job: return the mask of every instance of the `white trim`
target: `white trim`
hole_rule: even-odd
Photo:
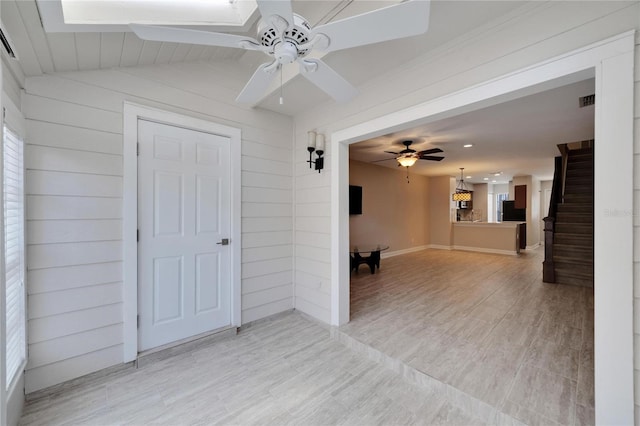
[[[156,122],[224,136],[230,137],[231,173],[231,252],[232,260],[231,281],[232,285],[231,300],[231,326],[241,326],[241,166],[241,129],[227,126],[179,114],[124,101],[123,112],[123,144],[124,166],[123,193],[123,225],[124,259],[123,273],[124,277],[123,304],[123,321],[124,337],[123,362],[135,361],[138,352],[137,317],[138,310],[137,291],[137,243],[136,239],[137,223],[137,153],[138,119],[145,119]]]
[[[525,249],[526,250],[534,250],[541,246],[541,244],[539,243],[538,243],[531,245],[527,245]]]
[[[494,228],[511,228],[515,230],[516,226],[524,222],[514,222],[509,221],[505,222],[453,222],[454,227],[472,227],[479,228],[477,227]]]
[[[633,80],[634,30],[624,33],[471,87],[371,120],[335,132],[330,136],[332,153],[331,214],[332,297],[331,318],[332,325],[342,325],[349,320],[349,267],[347,260],[349,235],[347,202],[348,170],[348,144],[503,102],[515,98],[560,86],[592,76],[595,69],[597,103],[595,117],[596,140],[606,142],[595,147],[594,186],[595,356],[596,424],[634,424],[633,319],[633,163]],[[616,217],[606,216],[612,212],[621,212]]]
[[[431,249],[442,250],[452,250],[452,246],[441,245],[435,244],[431,244],[427,247]]]
[[[517,251],[513,250],[506,250],[494,249],[474,247],[464,246],[459,246],[456,245],[452,246],[452,250],[465,251],[476,252],[493,254],[506,255],[518,255]]]
[[[411,253],[424,250],[429,248],[429,245],[421,245],[423,246],[418,246],[394,251],[386,252],[382,252],[380,257],[383,259],[392,257],[405,254]]]

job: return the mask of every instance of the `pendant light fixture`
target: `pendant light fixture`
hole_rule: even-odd
[[[452,195],[452,200],[457,202],[460,201],[471,201],[472,197],[472,192],[467,189],[463,178],[463,174],[464,168],[460,168],[461,172],[461,177],[456,188],[456,190]]]

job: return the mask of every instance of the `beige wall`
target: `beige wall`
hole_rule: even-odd
[[[473,203],[473,208],[475,212],[475,217],[479,217],[482,222],[488,222],[488,184],[484,183],[478,183],[474,184]]]
[[[513,186],[526,185],[527,187],[527,205],[526,212],[527,234],[527,246],[531,247],[539,244],[540,240],[540,181],[532,176],[529,175],[525,176],[515,176],[510,184],[510,199],[513,199]]]
[[[446,176],[434,177],[429,178],[430,191],[431,195],[430,212],[430,233],[431,235],[430,244],[436,246],[443,246],[450,247],[451,243],[451,210],[455,208],[455,204],[451,199],[451,195],[455,190],[456,183],[455,178]]]
[[[548,213],[548,206],[550,199],[550,191],[553,185],[553,181],[541,181],[540,184],[540,243],[544,245],[544,225],[543,218],[547,217]]]
[[[499,223],[471,223],[462,222],[453,224],[453,248],[456,249],[498,253],[501,254],[517,254],[516,240],[517,223],[513,222]]]
[[[408,184],[406,170],[394,169],[350,160],[349,167],[350,185],[363,186],[363,204],[362,215],[350,215],[350,244],[389,244],[390,252],[418,247],[429,244],[430,231],[429,180],[426,176],[411,174]]]

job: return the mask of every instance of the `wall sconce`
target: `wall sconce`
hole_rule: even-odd
[[[322,157],[325,151],[325,136],[322,134],[318,134],[313,131],[308,131],[308,144],[307,149],[309,153],[309,158],[308,162],[311,168],[313,168],[319,172],[323,169],[324,165],[324,158]],[[315,161],[312,159],[312,155],[315,150],[317,157]]]

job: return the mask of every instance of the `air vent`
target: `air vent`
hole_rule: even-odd
[[[591,94],[591,95],[584,96],[579,98],[579,104],[580,108],[590,106],[595,104],[595,94]]]
[[[0,28],[0,41],[8,55],[12,58],[16,58],[15,53],[11,45],[2,28]]]

